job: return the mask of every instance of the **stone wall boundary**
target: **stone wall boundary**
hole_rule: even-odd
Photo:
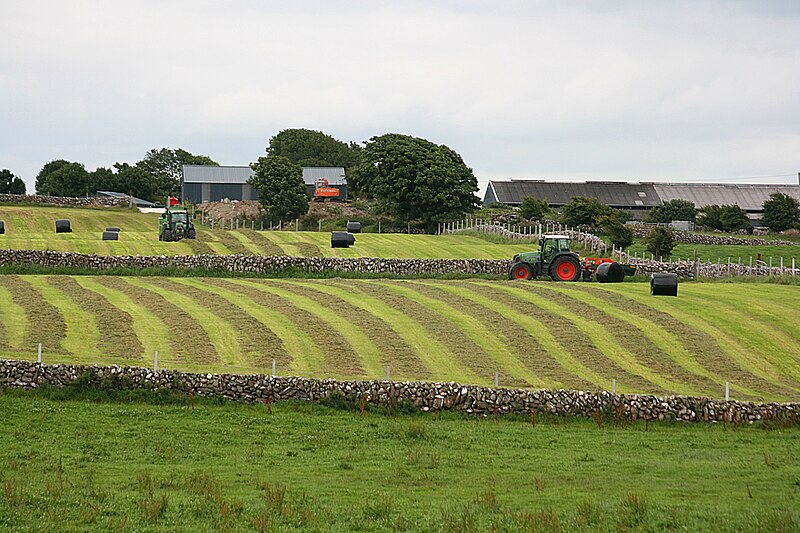
[[[65,197],[38,195],[26,195],[0,194],[0,203],[8,202],[13,203],[31,203],[67,207],[86,207],[90,206],[117,207],[126,207],[130,204],[128,200],[118,198],[100,197]]]
[[[109,380],[121,385],[152,390],[174,390],[197,395],[222,397],[232,401],[266,403],[285,400],[317,401],[338,393],[352,401],[361,401],[384,406],[408,401],[424,413],[451,410],[482,416],[509,413],[536,414],[585,417],[614,416],[628,420],[742,423],[780,421],[785,424],[797,426],[800,419],[800,403],[762,403],[717,400],[701,397],[622,394],[568,390],[494,388],[450,382],[409,382],[318,379],[257,374],[245,375],[239,374],[194,373],[171,370],[155,370],[130,366],[49,364],[18,360],[0,360],[0,385],[20,389],[34,389],[44,386],[61,387],[80,379],[98,382]]]

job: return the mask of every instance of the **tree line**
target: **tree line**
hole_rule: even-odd
[[[135,197],[155,202],[164,200],[169,196],[180,196],[181,187],[182,165],[219,165],[209,157],[204,155],[196,155],[180,148],[174,150],[170,148],[154,149],[148,151],[141,160],[132,165],[126,162],[116,162],[111,168],[99,167],[93,171],[88,171],[82,163],[59,159],[46,163],[37,175],[35,185],[36,194],[52,196],[79,197],[96,194],[97,191],[111,191],[129,194]],[[26,194],[25,183],[6,169],[0,172],[0,193]]]

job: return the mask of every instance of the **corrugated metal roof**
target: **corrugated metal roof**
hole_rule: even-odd
[[[304,182],[308,185],[314,185],[317,179],[327,179],[330,185],[341,185],[346,184],[345,173],[345,169],[342,167],[303,167],[303,176]]]
[[[645,208],[656,206],[662,204],[652,184],[590,181],[586,182],[545,182],[541,180],[513,180],[511,181],[490,181],[489,187],[499,202],[514,205],[519,205],[524,197],[528,196],[538,199],[546,199],[551,206],[561,206],[567,204],[575,196],[597,198],[601,203],[614,207]]]
[[[708,205],[737,205],[746,211],[762,211],[763,203],[774,193],[782,193],[793,197],[800,201],[800,186],[796,185],[740,184],[708,184],[654,183],[653,185],[660,199],[664,202],[675,199],[682,199],[690,201],[699,209]]]
[[[244,184],[255,172],[248,166],[219,166],[183,165],[183,182],[188,183],[211,183]],[[303,181],[308,185],[314,185],[316,180],[321,178],[327,179],[330,185],[342,185],[346,184],[344,167],[303,167]]]
[[[249,178],[255,174],[249,166],[219,166],[197,165],[183,165],[183,181],[186,183],[219,183],[242,184],[246,183]]]
[[[113,191],[96,191],[96,195],[105,196],[107,197],[123,199],[127,201],[131,201],[136,205],[142,207],[153,207],[157,206],[157,204],[146,200],[135,197],[132,197],[127,194]]]

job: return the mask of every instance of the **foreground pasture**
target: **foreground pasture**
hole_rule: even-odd
[[[354,406],[329,407],[295,404],[243,405],[198,401],[194,408],[173,398],[158,398],[162,404],[125,400],[93,402],[77,393],[0,391],[0,410],[4,417],[0,445],[0,529],[19,531],[390,531],[626,531],[796,531],[800,524],[800,431],[671,423],[619,426],[610,422],[508,419],[474,419],[445,413],[438,418],[414,413],[389,417],[380,412],[359,413]]]
[[[41,341],[46,362],[94,363],[149,366],[158,350],[160,367],[207,372],[270,372],[274,359],[279,374],[318,377],[384,379],[387,365],[396,380],[454,381],[490,385],[498,372],[501,386],[610,390],[615,379],[618,392],[722,396],[728,380],[733,399],[796,401],[800,396],[800,324],[793,317],[800,304],[798,287],[760,284],[682,284],[678,298],[650,297],[646,283],[600,284],[471,280],[245,279],[30,275],[1,275],[0,280],[0,357],[33,359]]]

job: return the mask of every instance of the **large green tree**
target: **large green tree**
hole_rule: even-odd
[[[704,226],[723,231],[730,232],[742,229],[751,231],[752,227],[747,216],[746,212],[737,205],[709,205],[702,208],[698,219],[698,223]]]
[[[0,170],[0,193],[7,194],[14,194],[23,195],[26,191],[26,187],[24,181],[7,169]]]
[[[54,196],[79,197],[92,193],[89,174],[82,163],[59,160],[46,164],[40,172],[36,182],[37,194]]]
[[[643,240],[646,246],[646,250],[658,258],[669,257],[675,245],[673,232],[669,229],[664,227],[654,227]]]
[[[367,196],[377,198],[385,207],[386,211],[404,221],[418,220],[430,226],[439,221],[457,218],[474,209],[481,201],[473,194],[478,190],[477,179],[458,153],[444,145],[438,145],[425,139],[399,134],[387,134],[370,138],[362,152],[362,163],[352,172],[349,182]]]
[[[320,131],[305,129],[286,129],[271,138],[266,151],[269,156],[281,156],[286,157],[296,164],[302,167],[318,166],[323,167],[343,167],[349,171],[360,162],[360,146],[354,143],[347,144],[332,137]]]
[[[571,199],[562,209],[562,219],[565,224],[569,226],[588,225],[595,226],[599,226],[602,219],[615,216],[615,211],[595,198],[591,198],[576,196]]]
[[[180,148],[174,150],[170,148],[153,149],[147,152],[142,160],[136,163],[137,167],[151,174],[154,178],[156,186],[154,193],[155,199],[164,200],[167,196],[180,195],[182,172],[183,165],[201,165],[218,166],[217,162],[204,155],[196,155]]]
[[[792,228],[800,228],[800,204],[797,199],[782,193],[773,193],[763,204],[763,208],[764,212],[762,220],[763,224],[772,231],[777,232]]]
[[[669,223],[673,221],[689,221],[694,222],[696,217],[696,208],[694,203],[690,201],[681,199],[675,199],[664,202],[662,205],[652,208],[649,212],[645,220],[648,222],[659,223]]]
[[[522,198],[522,201],[520,207],[520,217],[530,220],[542,220],[547,216],[551,214],[551,210],[546,199],[538,199],[528,196]]]
[[[302,175],[302,168],[284,156],[269,156],[267,157],[259,157],[258,161],[250,165],[255,174],[247,182],[258,192],[261,203],[266,212],[267,218],[273,223],[290,221],[305,215],[308,211],[309,196]]]

